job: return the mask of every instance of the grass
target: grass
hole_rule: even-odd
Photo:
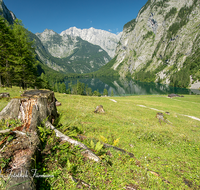
[[[196,95],[186,95],[182,98],[167,98],[167,95],[147,95],[123,97],[95,97],[70,95],[55,93],[56,98],[62,103],[62,106],[56,108],[61,115],[60,120],[61,125],[57,126],[62,132],[76,139],[77,134],[81,134],[86,137],[83,141],[87,146],[94,148],[92,143],[96,144],[99,141],[112,144],[134,154],[135,158],[131,158],[128,154],[124,154],[111,148],[107,149],[103,148],[94,152],[102,159],[101,163],[96,163],[83,157],[80,153],[79,149],[66,143],[61,144],[55,138],[55,134],[48,131],[45,145],[43,151],[49,152],[43,155],[42,159],[38,165],[38,171],[47,174],[55,175],[53,178],[40,179],[40,189],[78,189],[76,188],[89,189],[80,184],[81,180],[99,189],[126,189],[130,188],[141,189],[200,189],[200,122],[182,115],[190,115],[200,118],[200,96]],[[156,117],[156,111],[149,108],[156,108],[156,109],[170,112],[170,116],[165,114],[168,120],[172,123],[172,127],[163,121],[161,126]],[[105,114],[95,114],[94,111],[97,105],[103,105],[106,112]],[[10,92],[11,97],[20,95],[20,89],[15,87],[12,89],[5,90]],[[3,98],[0,102],[0,111],[7,103]],[[80,180],[78,184],[70,179],[70,175]],[[116,99],[116,103],[109,99]],[[143,105],[147,107],[141,107],[137,105]],[[46,147],[50,147],[48,151]]]

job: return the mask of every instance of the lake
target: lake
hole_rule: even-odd
[[[200,90],[192,89],[178,88],[167,85],[156,83],[150,83],[137,81],[133,79],[129,78],[122,79],[118,78],[99,77],[101,78],[78,78],[79,82],[83,83],[89,87],[94,91],[98,89],[101,94],[103,94],[104,89],[107,89],[108,93],[110,96],[112,89],[114,93],[114,96],[118,96],[139,95],[144,95],[161,94],[159,95],[166,94],[173,94],[171,93],[178,94],[190,94],[188,95],[195,94],[200,94]],[[77,79],[70,79],[65,81],[65,83],[68,90],[68,82],[69,84],[72,80],[73,85],[77,83]]]

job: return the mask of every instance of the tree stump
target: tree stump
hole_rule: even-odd
[[[9,98],[10,96],[10,94],[8,93],[0,93],[0,98]]]
[[[2,171],[3,177],[7,184],[6,187],[7,189],[18,190],[26,189],[28,190],[37,188],[34,182],[34,176],[36,172],[34,164],[37,156],[38,145],[40,144],[39,138],[37,132],[37,126],[46,119],[51,123],[57,118],[57,111],[56,107],[55,102],[54,92],[46,90],[31,90],[29,91],[25,91],[20,97],[12,99],[4,109],[0,113],[0,119],[20,119],[23,124],[12,131],[15,132],[16,130],[16,137],[5,146],[4,149],[0,151],[0,158],[4,158],[6,159],[11,158],[6,171]]]

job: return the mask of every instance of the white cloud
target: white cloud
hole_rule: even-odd
[[[109,29],[107,30],[110,32],[113,30]]]

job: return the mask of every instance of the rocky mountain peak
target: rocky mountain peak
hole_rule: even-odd
[[[113,58],[115,53],[116,48],[119,41],[122,33],[120,33],[117,35],[113,33],[110,33],[110,32],[98,29],[96,29],[92,27],[88,29],[79,29],[75,27],[72,27],[60,33],[61,36],[69,35],[72,36],[77,36],[95,45],[98,45],[103,49],[109,54],[109,56]]]

